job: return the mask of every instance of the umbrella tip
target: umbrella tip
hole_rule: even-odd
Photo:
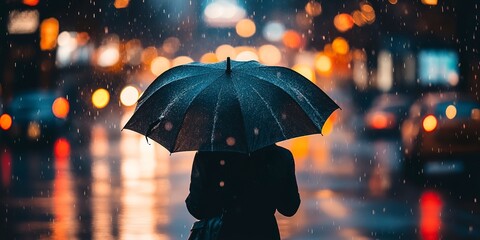
[[[230,73],[231,72],[231,68],[230,57],[227,57],[227,66],[226,73]]]

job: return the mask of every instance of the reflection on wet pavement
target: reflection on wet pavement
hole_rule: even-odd
[[[185,239],[194,220],[187,211],[184,202],[188,189],[193,152],[169,154],[164,148],[155,143],[148,144],[143,136],[130,131],[122,131],[119,136],[101,125],[94,125],[91,129],[91,140],[89,145],[82,148],[61,139],[50,147],[34,151],[22,151],[6,148],[1,151],[2,204],[3,208],[1,234],[9,239]],[[401,159],[398,142],[394,140],[381,140],[373,141],[359,139],[346,129],[335,129],[336,135],[300,137],[279,144],[292,150],[295,157],[297,176],[302,202],[297,214],[290,218],[276,214],[282,239],[438,239],[442,236],[461,236],[465,239],[473,239],[480,236],[480,221],[476,199],[469,206],[469,212],[443,193],[408,185],[399,174]],[[455,220],[467,221],[469,226],[461,225]]]

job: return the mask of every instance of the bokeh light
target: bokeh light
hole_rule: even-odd
[[[259,48],[258,53],[259,51],[259,60],[263,63],[269,65],[275,65],[279,63],[282,59],[282,55],[280,51],[277,47],[273,45],[267,44],[268,45],[263,45]]]
[[[307,3],[305,7],[305,12],[306,10],[307,14],[314,17],[320,15],[322,12],[322,8],[320,3],[313,0]]]
[[[253,51],[251,50],[246,50],[239,52],[236,57],[235,60],[240,61],[248,61],[253,60],[258,61],[259,59],[258,55]]]
[[[284,45],[287,47],[295,49],[301,48],[303,44],[303,40],[301,36],[297,31],[293,30],[289,30],[285,32],[282,39]]]
[[[364,26],[367,22],[366,18],[362,12],[357,10],[355,10],[352,14],[352,18],[354,23],[358,26]]]
[[[228,56],[229,57],[233,59],[236,57],[236,52],[234,47],[230,45],[227,44],[223,44],[223,45],[218,46],[215,52],[216,55],[218,60],[221,61],[226,60]]]
[[[447,118],[450,119],[456,118],[455,117],[457,113],[457,110],[455,106],[453,105],[449,105],[446,109],[445,113]]]
[[[172,60],[172,67],[173,67],[186,64],[193,62],[193,59],[187,56],[179,56]]]
[[[175,54],[179,49],[181,45],[180,39],[179,39],[175,37],[168,37],[164,42],[162,46],[162,49],[165,53],[170,54]]]
[[[31,7],[38,5],[39,1],[40,0],[23,0],[23,4],[27,5],[28,6],[33,6]]]
[[[5,113],[0,116],[0,128],[4,130],[9,130],[12,125],[12,117],[8,114]]]
[[[52,111],[54,115],[58,118],[66,118],[68,115],[70,109],[70,105],[67,99],[63,98],[64,97],[60,97],[56,99],[52,105]]]
[[[41,133],[41,128],[39,123],[35,122],[31,122],[28,124],[27,131],[27,136],[31,139],[38,139],[40,137]]]
[[[141,54],[141,61],[146,65],[147,65],[151,64],[152,60],[156,58],[158,55],[157,49],[154,46],[150,46],[150,47],[145,48]]]
[[[341,37],[336,37],[332,43],[332,47],[334,52],[338,54],[344,55],[348,53],[349,51],[349,45],[347,41],[343,38]]]
[[[321,74],[329,73],[331,71],[332,65],[331,58],[326,55],[322,53],[320,53],[315,56],[314,66],[315,64],[315,69]]]
[[[40,49],[43,50],[51,50],[56,47],[57,39],[59,32],[59,23],[57,19],[53,18],[50,18],[43,20],[40,26]]]
[[[154,58],[151,62],[150,69],[150,71],[156,76],[158,76],[169,69],[171,66],[170,60],[164,57],[160,57],[162,56]]]
[[[9,34],[31,34],[37,31],[39,24],[40,14],[38,10],[26,10],[22,11],[14,10],[9,12],[7,28]]]
[[[237,23],[235,28],[238,35],[244,38],[246,38],[250,37],[254,35],[256,31],[256,26],[254,22],[252,20],[248,19],[242,19]]]
[[[68,46],[73,48],[77,46],[77,42],[75,37],[70,34],[69,32],[65,31],[64,31],[58,35],[57,42],[59,46],[63,46],[67,47]]]
[[[204,53],[206,54],[202,55],[199,61],[202,63],[213,63],[218,62],[218,59],[215,53],[210,52],[208,53]]]
[[[370,4],[366,3],[362,3],[360,7],[361,12],[365,19],[368,24],[372,24],[375,20],[376,17],[375,12],[373,8]]]
[[[99,109],[106,107],[110,100],[110,93],[105,89],[101,88],[94,91],[94,92],[92,96],[92,102],[94,106],[95,107]]]
[[[273,42],[277,42],[281,41],[285,31],[285,26],[280,22],[275,21],[271,21],[266,24],[263,30],[263,37],[267,40]]]
[[[54,144],[54,156],[57,158],[66,158],[70,156],[71,150],[70,144],[68,140],[64,138],[60,138],[56,140]]]
[[[337,29],[337,30],[341,32],[345,32],[349,30],[353,27],[354,23],[352,16],[346,13],[342,13],[337,15],[334,17],[334,25]]]
[[[110,67],[114,65],[119,61],[120,57],[120,53],[117,44],[108,44],[108,45],[100,47],[98,51],[99,51],[99,56],[97,60],[97,64],[101,67]]]
[[[437,126],[437,121],[436,117],[432,115],[429,115],[425,117],[423,121],[423,127],[426,132],[432,132]]]
[[[297,72],[309,80],[315,83],[316,79],[315,77],[315,73],[311,67],[307,65],[303,64],[296,64],[292,67],[292,71],[293,70]]]
[[[120,100],[123,105],[129,107],[129,106],[133,106],[137,101],[139,97],[139,93],[138,89],[133,86],[125,86],[127,87],[123,88],[120,94]]]
[[[429,5],[434,6],[438,4],[438,0],[422,0],[421,2],[426,5]]]
[[[222,0],[213,1],[207,5],[204,11],[204,19],[209,26],[220,27],[227,27],[234,26],[238,21],[246,16],[246,11],[234,1]]]
[[[128,7],[129,3],[129,0],[115,0],[114,3],[114,7],[118,9],[124,8]]]

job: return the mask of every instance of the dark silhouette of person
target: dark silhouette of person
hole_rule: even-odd
[[[300,199],[295,174],[294,160],[290,151],[276,145],[271,145],[254,152],[249,155],[231,152],[197,152],[194,159],[191,176],[190,192],[186,200],[188,210],[194,218],[201,219],[218,216],[223,213],[223,224],[220,234],[220,239],[234,240],[239,239],[254,239],[271,240],[280,239],[278,227],[275,216],[276,211],[286,216],[293,216],[299,207]]]

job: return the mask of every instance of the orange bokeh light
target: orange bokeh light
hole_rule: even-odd
[[[0,128],[4,129],[2,130],[6,130],[10,129],[10,128],[12,124],[12,120],[11,116],[7,114],[4,114],[0,116]]]
[[[52,110],[54,115],[58,118],[65,118],[68,116],[69,110],[69,104],[68,100],[62,97],[60,97],[56,99],[52,105]]]
[[[303,46],[303,40],[300,34],[297,32],[293,30],[289,30],[284,33],[282,41],[285,46],[290,48],[297,49]]]
[[[354,24],[354,21],[351,15],[346,13],[342,13],[337,15],[336,15],[334,19],[334,26],[341,32],[345,32],[352,28]]]
[[[421,2],[426,5],[430,5],[433,6],[438,4],[438,0],[422,0]]]
[[[129,0],[115,0],[114,5],[115,8],[119,9],[128,7],[129,3]]]
[[[344,55],[348,53],[350,49],[349,46],[348,42],[343,38],[341,37],[336,37],[332,43],[332,45],[333,51],[339,54]]]
[[[215,53],[209,52],[210,53],[206,53],[200,58],[200,62],[205,63],[214,63],[219,61]]]
[[[437,121],[436,117],[432,115],[429,115],[425,117],[423,121],[423,127],[426,132],[430,132],[434,131],[437,126],[438,121]]]
[[[56,47],[58,34],[59,34],[59,23],[57,19],[53,18],[50,18],[43,20],[40,27],[40,46],[41,50],[51,50]]]
[[[370,119],[369,120],[371,126],[376,129],[383,129],[387,128],[391,124],[393,117],[394,116],[384,113],[377,113],[373,115],[372,115]]]
[[[23,3],[26,5],[30,6],[34,6],[38,5],[39,1],[40,0],[23,0]]]
[[[322,8],[320,3],[315,1],[310,1],[306,4],[305,9],[305,11],[311,16],[315,16],[313,17],[320,15],[322,12]]]
[[[316,78],[314,70],[309,66],[304,64],[297,64],[293,66],[290,68],[303,76],[309,80],[314,83],[316,83]]]
[[[241,19],[236,25],[236,31],[238,35],[244,38],[246,38],[250,37],[254,35],[256,31],[256,26],[254,22],[252,20],[248,19]]]
[[[329,74],[332,68],[332,62],[329,56],[326,55],[322,53],[320,53],[315,57],[315,61],[314,63],[316,71],[320,74]]]

